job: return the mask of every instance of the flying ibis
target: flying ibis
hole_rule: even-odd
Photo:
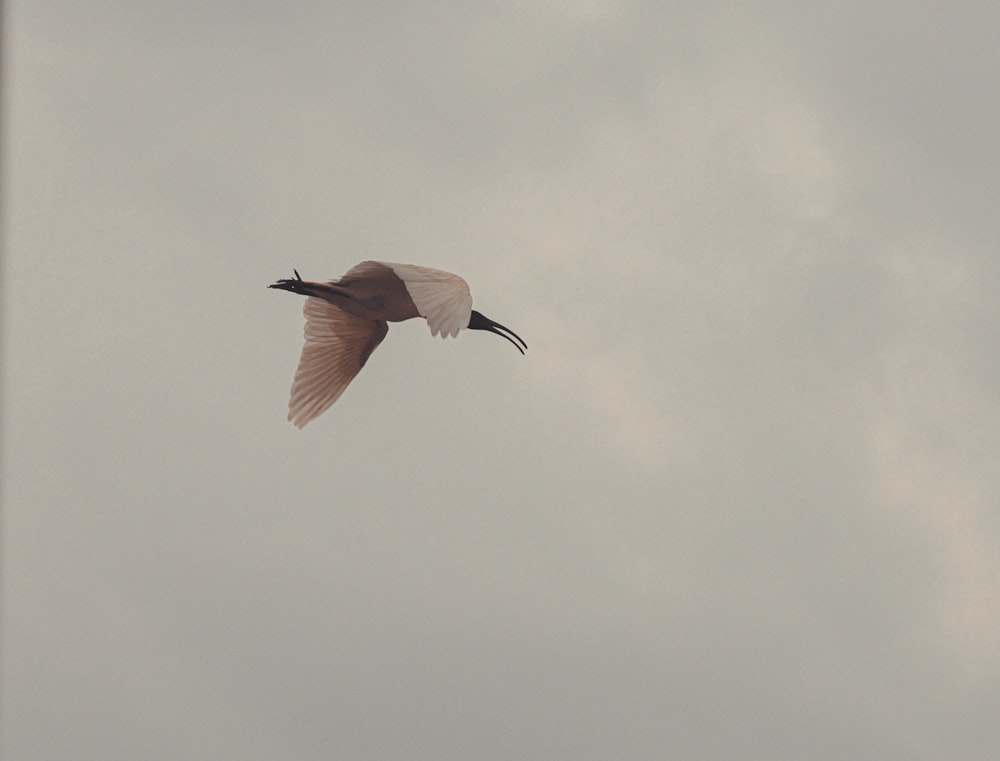
[[[295,278],[279,280],[268,287],[305,295],[305,342],[291,390],[288,419],[300,428],[329,408],[340,396],[387,334],[389,322],[397,322],[417,317],[425,318],[433,335],[454,336],[463,328],[488,331],[508,339],[523,355],[527,345],[515,332],[471,309],[472,299],[467,281],[454,274],[416,265],[366,261],[352,267],[342,278],[328,282],[305,281],[295,271]]]

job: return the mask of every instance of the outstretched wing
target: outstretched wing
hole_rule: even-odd
[[[370,355],[387,334],[388,326],[384,321],[367,320],[352,315],[319,298],[310,297],[305,300],[304,311],[306,322],[304,332],[305,342],[291,390],[288,419],[300,428],[325,411],[336,401],[364,365]]]
[[[426,318],[432,335],[456,336],[460,330],[468,326],[471,314],[472,300],[468,284],[459,276],[442,271],[414,265],[382,262],[381,264],[390,268],[403,282],[420,315]]]

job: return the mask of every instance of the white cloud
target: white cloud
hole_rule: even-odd
[[[1000,674],[1000,643],[995,636],[1000,627],[1000,598],[996,581],[1000,576],[1000,522],[995,515],[1000,482],[992,455],[1000,444],[996,433],[1000,428],[1000,405],[948,361],[946,349],[933,341],[910,336],[890,348],[883,360],[883,373],[868,403],[872,423],[869,437],[877,502],[891,510],[899,522],[916,526],[924,533],[928,548],[932,551],[940,573],[933,625],[956,660],[973,673]]]
[[[532,381],[546,385],[552,408],[577,407],[610,451],[645,470],[688,468],[702,463],[727,428],[712,393],[739,394],[737,377],[723,382],[713,376],[746,352],[739,344],[761,340],[756,334],[774,306],[769,294],[816,261],[810,230],[836,213],[837,169],[816,118],[787,93],[758,114],[744,92],[714,91],[699,93],[664,87],[643,119],[616,116],[589,126],[565,173],[556,179],[525,180],[522,174],[500,185],[484,204],[493,208],[519,200],[503,212],[508,226],[490,232],[504,238],[497,245],[518,258],[489,277],[493,289],[505,278],[508,292],[522,298],[521,319],[538,334],[531,348]],[[729,346],[737,353],[717,367],[705,367],[705,356]]]

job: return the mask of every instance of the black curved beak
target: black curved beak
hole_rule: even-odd
[[[472,310],[468,327],[469,329],[484,330],[503,337],[509,341],[524,355],[527,345],[514,331],[486,317],[477,311]]]

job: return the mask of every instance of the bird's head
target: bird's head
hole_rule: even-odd
[[[526,343],[513,331],[498,323],[486,317],[477,311],[472,310],[468,327],[470,329],[487,331],[503,337],[509,341],[523,354],[527,348]]]

